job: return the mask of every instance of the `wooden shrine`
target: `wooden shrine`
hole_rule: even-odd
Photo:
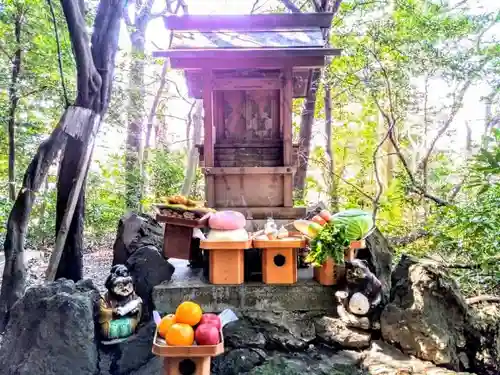
[[[165,16],[166,27],[172,31],[171,49],[155,52],[153,56],[170,58],[172,68],[185,71],[190,96],[203,100],[204,114],[204,143],[198,146],[200,150],[200,161],[205,177],[206,199],[208,206],[220,210],[229,209],[242,212],[250,219],[264,219],[270,217],[289,220],[304,216],[306,208],[293,206],[293,176],[296,170],[298,145],[292,145],[292,98],[305,97],[310,88],[312,70],[323,67],[326,55],[338,55],[340,50],[324,48],[323,29],[330,27],[333,14],[276,14],[237,16]]]

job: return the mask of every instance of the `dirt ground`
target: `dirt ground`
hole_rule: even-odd
[[[104,283],[110,269],[113,255],[112,242],[97,245],[93,244],[92,248],[87,248],[83,255],[84,273],[84,277],[93,280],[95,286],[102,292],[104,292]],[[30,251],[29,258],[26,263],[27,277],[27,287],[32,286],[37,284],[41,284],[44,280],[47,267],[50,255],[49,251],[40,251],[38,252]],[[3,264],[0,264],[0,285],[2,281]]]

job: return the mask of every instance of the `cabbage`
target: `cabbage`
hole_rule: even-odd
[[[371,214],[359,209],[350,209],[338,213],[332,216],[331,222],[335,225],[344,225],[346,228],[346,235],[348,240],[353,241],[361,239],[365,237],[372,229],[374,225],[373,218]]]

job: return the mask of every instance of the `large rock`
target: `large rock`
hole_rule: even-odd
[[[154,305],[152,297],[152,292],[154,287],[165,281],[170,281],[175,270],[174,266],[165,259],[158,249],[153,246],[145,246],[135,250],[125,263],[134,281],[135,292],[141,297],[144,303],[143,308],[143,321],[148,320],[151,316],[154,309]]]
[[[150,245],[159,249],[163,249],[163,230],[161,226],[155,219],[148,215],[143,214],[139,215],[132,212],[128,212],[119,220],[116,239],[113,248],[113,265],[120,264],[125,264],[128,258],[139,248]]]
[[[392,262],[394,251],[387,240],[377,228],[371,235],[369,235],[366,240],[367,248],[358,251],[358,258],[366,260],[370,269],[380,281],[382,285],[383,296],[382,305],[384,305],[389,299],[391,288],[391,282]]]
[[[433,363],[420,360],[416,358],[412,358],[393,347],[381,341],[374,341],[370,349],[362,353],[362,358],[361,367],[370,374],[401,374],[424,375],[450,375],[467,374],[462,372],[458,373],[445,368],[436,367]]]
[[[94,320],[99,296],[91,281],[87,280],[76,283],[63,279],[47,285],[33,287],[28,289],[25,294],[12,308],[10,321],[7,327],[0,354],[0,370],[2,374],[17,375],[32,375],[36,374],[53,375],[94,375],[98,373],[98,352],[96,344],[96,332]]]
[[[371,339],[371,333],[363,330],[348,327],[341,319],[325,316],[315,321],[316,334],[319,338],[328,343],[346,348],[361,349],[369,347]]]
[[[381,316],[381,326],[382,336],[387,342],[396,344],[406,353],[439,365],[444,365],[457,370],[467,367],[466,337],[469,318],[467,305],[457,286],[456,282],[444,272],[435,264],[422,262],[404,255],[392,275],[392,282],[391,301],[385,308]]]

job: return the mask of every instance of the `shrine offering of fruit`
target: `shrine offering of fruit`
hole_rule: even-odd
[[[169,217],[188,219],[192,220],[201,218],[209,213],[217,212],[215,210],[210,208],[204,207],[204,202],[198,201],[193,200],[181,195],[175,195],[173,196],[165,197],[161,199],[163,205],[161,208],[161,213]]]
[[[218,315],[208,313],[204,314],[200,306],[193,302],[187,301],[180,304],[177,308],[175,314],[171,314],[164,317],[157,324],[157,331],[159,336],[166,340],[167,345],[174,346],[211,345],[217,345],[220,341],[220,331],[222,327],[222,322]]]

